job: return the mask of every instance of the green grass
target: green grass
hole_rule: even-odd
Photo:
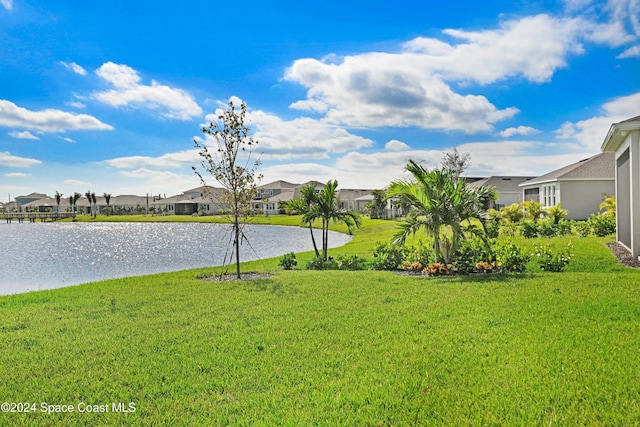
[[[0,297],[0,401],[59,404],[135,402],[136,413],[0,414],[0,425],[525,425],[640,425],[640,273],[618,265],[601,238],[571,239],[576,256],[565,273],[542,273],[532,270],[520,275],[492,275],[446,278],[406,277],[387,272],[278,271],[276,259],[245,264],[245,270],[273,272],[271,277],[250,281],[214,282],[197,279],[219,270],[203,269],[108,281],[49,291]],[[331,252],[368,255],[373,242],[390,237],[395,223],[368,220],[352,242]],[[538,242],[565,245],[565,238]]]

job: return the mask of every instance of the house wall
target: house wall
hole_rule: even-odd
[[[615,194],[615,180],[604,180],[598,181],[592,180],[564,181],[557,182],[556,192],[557,200],[562,203],[562,208],[568,211],[567,219],[578,220],[582,220],[586,219],[592,214],[597,214],[600,210],[599,206],[604,199],[603,194],[611,195]]]
[[[616,179],[618,183],[616,187],[617,215],[617,227],[616,232],[618,241],[629,249],[633,256],[640,257],[640,197],[637,197],[640,193],[640,131],[633,131],[628,134],[624,141],[616,151]],[[628,155],[628,160],[624,157]]]
[[[630,151],[627,147],[616,160],[616,195],[620,194],[622,197],[616,197],[617,229],[617,240],[628,248],[631,248],[632,233],[631,232],[631,211],[630,190]]]

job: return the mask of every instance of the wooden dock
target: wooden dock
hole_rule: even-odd
[[[7,223],[12,223],[12,221],[16,221],[20,223],[27,221],[34,223],[38,220],[42,222],[52,222],[56,221],[60,219],[69,218],[74,218],[76,214],[74,213],[62,212],[58,213],[52,212],[21,212],[15,213],[1,213],[0,216],[5,219]]]

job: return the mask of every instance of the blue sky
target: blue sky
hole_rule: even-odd
[[[33,192],[60,193],[164,194],[173,195],[201,184],[191,168],[200,162],[192,140],[210,143],[200,131],[230,99],[246,102],[262,162],[263,183],[279,179],[295,182],[338,179],[341,187],[380,188],[400,176],[409,157],[437,167],[444,152],[454,147],[471,154],[470,175],[539,175],[597,153],[611,123],[640,115],[640,4],[637,0],[495,1],[404,2],[392,1],[255,2],[170,1],[104,2],[0,0],[0,201]]]

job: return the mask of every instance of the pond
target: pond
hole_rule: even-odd
[[[0,243],[2,247],[4,271],[0,272],[0,295],[63,287],[107,279],[141,275],[228,264],[232,256],[232,238],[230,225],[193,223],[36,223],[10,224],[0,223]],[[250,225],[245,233],[250,244],[242,244],[240,259],[244,261],[276,257],[287,253],[313,250],[309,229],[295,227]],[[332,231],[329,237],[330,248],[346,244],[352,237]],[[316,230],[316,241],[321,244],[320,230]]]

